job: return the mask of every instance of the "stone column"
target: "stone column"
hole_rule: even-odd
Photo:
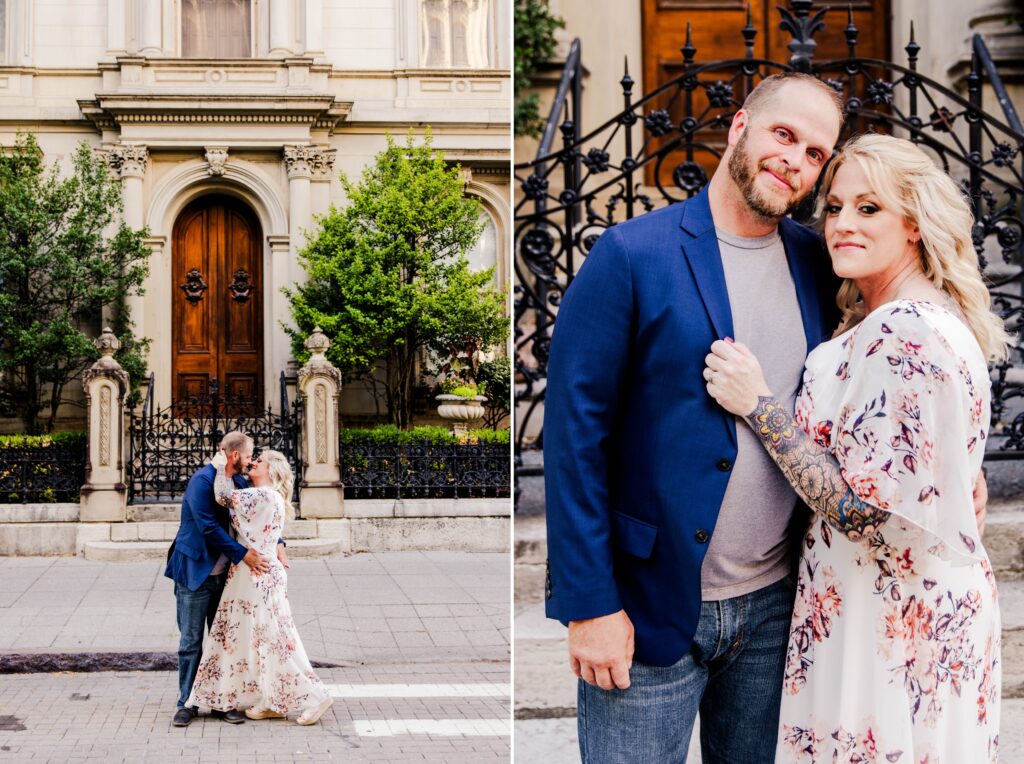
[[[275,286],[269,296],[269,321],[266,325],[266,330],[271,346],[265,349],[266,379],[275,379],[281,370],[287,370],[292,357],[290,336],[284,331],[284,326],[293,326],[291,319],[288,300],[279,287],[294,288],[294,284],[289,275],[291,257],[290,248],[290,237],[286,235],[270,235],[268,239],[270,254],[270,270],[267,276]]]
[[[121,345],[108,327],[95,342],[102,356],[84,375],[83,384],[85,389],[88,424],[88,437],[85,485],[81,487],[80,518],[81,522],[99,522],[122,521],[126,520],[127,488],[125,484],[124,443],[124,416],[125,400],[129,387],[129,377],[113,357]]]
[[[291,55],[295,53],[293,41],[295,37],[293,27],[293,10],[292,6],[293,0],[270,0],[269,12],[270,34],[270,55],[278,54]]]
[[[126,36],[126,11],[125,0],[107,0],[107,51],[111,53],[127,53]]]
[[[298,388],[303,401],[302,446],[304,470],[300,483],[300,502],[303,519],[343,517],[343,486],[341,480],[339,446],[339,398],[342,386],[341,372],[326,359],[325,354],[330,345],[328,339],[317,326],[304,345],[312,354],[309,360],[298,372]]]
[[[148,148],[141,144],[118,144],[107,150],[108,163],[113,173],[121,177],[122,181],[124,209],[123,214],[124,222],[133,229],[137,230],[143,228],[145,224],[144,214],[143,181],[148,166]],[[144,299],[142,295],[135,294],[128,297],[126,301],[138,337],[145,336],[144,315]]]
[[[138,15],[138,47],[140,55],[157,55],[162,53],[162,25],[163,3],[158,0],[138,0],[136,4],[136,11]]]
[[[323,0],[306,0],[305,55],[321,56],[324,54],[323,33]]]
[[[311,145],[285,145],[284,156],[289,184],[289,234],[291,245],[291,257],[289,261],[289,284],[300,280],[301,271],[296,254],[305,246],[305,231],[310,228],[312,162],[318,150]]]
[[[322,215],[326,213],[330,205],[330,185],[334,175],[334,166],[336,150],[328,148],[318,148],[311,161],[311,212],[315,215]]]

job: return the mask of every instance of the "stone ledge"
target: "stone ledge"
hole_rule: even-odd
[[[491,499],[347,499],[344,504],[344,516],[348,518],[429,518],[474,517],[509,517],[511,512],[511,499],[507,498]]]
[[[440,518],[381,518],[351,519],[351,551],[430,551],[434,550],[476,552],[509,552],[511,527],[509,517],[444,517]]]
[[[35,504],[8,504],[0,505],[0,523],[43,523],[66,522],[77,522],[79,518],[79,511],[80,505],[76,503],[37,503]]]

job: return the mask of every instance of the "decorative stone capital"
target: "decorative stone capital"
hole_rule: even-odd
[[[284,158],[287,174],[289,180],[295,179],[310,178],[312,173],[312,164],[318,151],[317,147],[310,145],[285,145],[284,150]]]
[[[108,378],[116,382],[119,390],[119,399],[123,400],[128,391],[129,381],[128,375],[112,356],[120,349],[121,344],[109,327],[104,327],[100,337],[93,341],[102,356],[85,373],[83,377],[83,386],[88,396],[91,381],[102,378]]]
[[[225,165],[228,159],[228,148],[219,146],[209,146],[205,148],[205,157],[208,164],[208,173],[212,176],[223,176],[225,172]]]
[[[323,333],[321,328],[317,326],[304,344],[307,350],[311,351],[311,357],[307,362],[298,372],[298,382],[300,390],[305,390],[307,380],[315,376],[328,377],[336,383],[339,391],[343,382],[341,372],[326,359],[325,355],[331,344],[329,338]]]
[[[310,161],[310,169],[313,180],[330,180],[333,176],[333,171],[336,154],[336,150],[328,148],[317,148]]]
[[[123,178],[128,177],[142,178],[145,174],[148,162],[148,149],[145,145],[137,144],[119,144],[107,149],[107,161],[113,173]]]

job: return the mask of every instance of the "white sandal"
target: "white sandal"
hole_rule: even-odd
[[[330,707],[333,703],[333,699],[329,696],[317,706],[306,710],[298,717],[297,724],[302,725],[310,725],[315,724]]]
[[[257,705],[245,710],[245,715],[252,720],[259,720],[271,718],[286,718],[286,715],[265,707]]]

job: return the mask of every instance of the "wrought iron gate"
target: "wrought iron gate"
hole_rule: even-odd
[[[843,30],[848,47],[848,58],[815,63],[813,35],[824,26],[827,9],[814,10],[811,0],[791,0],[789,9],[779,8],[782,29],[790,34],[792,56],[787,64],[754,57],[756,30],[749,20],[739,33],[745,53],[741,58],[699,64],[689,29],[682,50],[682,75],[635,101],[628,65],[620,82],[625,109],[585,135],[580,124],[581,72],[579,40],[572,44],[536,159],[514,166],[521,193],[516,208],[515,356],[517,419],[515,454],[517,475],[539,474],[543,466],[524,463],[524,451],[543,448],[543,431],[534,419],[543,401],[551,332],[561,297],[582,260],[605,229],[641,213],[694,196],[709,179],[699,157],[721,157],[720,137],[747,94],[765,75],[793,69],[816,75],[844,96],[847,119],[840,141],[870,129],[909,138],[928,150],[970,195],[976,219],[973,238],[997,310],[1018,333],[1024,325],[1024,275],[1021,268],[1024,183],[1024,131],[980,37],[975,35],[972,62],[966,78],[967,98],[916,72],[920,47],[911,25],[906,64],[857,57],[858,30],[850,12]],[[1018,342],[1008,362],[993,368],[993,421],[987,459],[1024,458],[1024,347]],[[982,78],[994,89],[1005,123],[983,109]],[[805,219],[810,215],[809,205],[794,216]],[[562,146],[553,149],[558,130]],[[528,442],[527,433],[540,433]]]
[[[208,394],[179,400],[164,408],[154,406],[154,377],[150,375],[146,398],[140,413],[133,411],[127,413],[129,442],[127,472],[129,504],[180,499],[191,476],[216,450],[223,435],[233,430],[243,431],[254,439],[257,451],[270,448],[280,451],[287,457],[295,475],[294,503],[298,506],[298,487],[302,477],[300,451],[301,399],[297,399],[294,406],[289,405],[284,372],[280,376],[280,410],[275,413],[269,403],[264,410],[256,401],[221,395],[217,380],[212,380]]]

